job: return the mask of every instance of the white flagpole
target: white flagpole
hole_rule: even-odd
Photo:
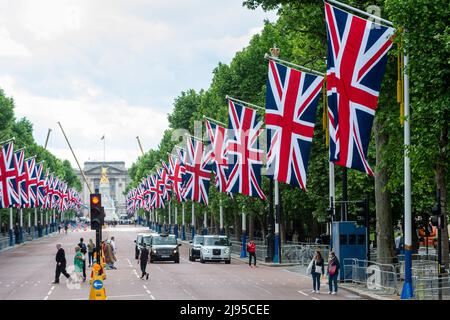
[[[405,259],[405,279],[401,296],[402,299],[411,299],[414,295],[412,285],[412,276],[411,272],[412,264],[412,227],[411,204],[411,174],[409,150],[410,142],[410,128],[409,105],[409,85],[408,66],[409,58],[406,53],[404,56],[404,115],[405,118],[404,123],[404,200],[404,237]]]
[[[223,235],[224,233],[223,215],[223,208],[222,199],[220,199],[220,209],[219,207],[220,211],[220,234]]]

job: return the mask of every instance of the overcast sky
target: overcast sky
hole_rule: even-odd
[[[41,0],[0,0],[0,87],[16,101],[16,118],[27,117],[34,125],[34,135],[37,142],[43,145],[49,127],[53,130],[47,148],[58,157],[69,160],[75,164],[56,122],[61,122],[81,162],[92,160],[103,160],[103,144],[100,140],[104,133],[106,137],[106,159],[114,161],[125,161],[128,168],[140,154],[135,136],[140,136],[145,151],[157,147],[164,130],[168,127],[167,113],[171,111],[173,100],[182,90],[208,88],[212,78],[212,71],[219,61],[229,63],[236,52],[246,46],[252,36],[262,30],[264,19],[277,20],[274,12],[253,11],[242,7],[242,0]]]

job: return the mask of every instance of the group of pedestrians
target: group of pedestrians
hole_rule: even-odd
[[[96,250],[96,246],[92,239],[90,239],[86,246],[83,238],[80,238],[80,241],[74,249],[75,253],[73,260],[74,269],[77,279],[81,279],[84,283],[86,280],[86,259],[88,263],[88,267],[92,267],[94,263],[94,253]],[[60,275],[62,274],[70,281],[75,281],[66,270],[67,262],[64,249],[63,249],[61,243],[56,245],[57,250],[56,257],[55,256],[56,264],[55,279],[53,283],[55,284],[59,283]],[[116,251],[116,245],[113,236],[111,239],[102,242],[102,246],[105,257],[105,262],[108,269],[118,269],[113,265],[117,260],[115,255]]]
[[[307,270],[307,274],[311,274],[313,282],[313,288],[312,293],[320,293],[320,287],[321,277],[325,280],[325,263],[320,251],[316,251],[314,256],[308,266]],[[336,295],[338,290],[337,282],[340,266],[339,260],[333,251],[330,251],[327,270],[329,290],[329,294]]]

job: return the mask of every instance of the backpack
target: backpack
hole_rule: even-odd
[[[81,248],[80,252],[81,250],[81,253],[85,254],[87,253],[87,249],[85,244],[84,243],[80,243],[79,246]]]

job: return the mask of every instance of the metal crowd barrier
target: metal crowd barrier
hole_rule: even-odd
[[[450,275],[442,275],[440,279],[438,275],[436,275],[429,277],[421,277],[413,276],[413,281],[414,295],[413,300],[437,300],[441,298],[443,300],[450,300]]]
[[[352,259],[344,259],[343,265],[344,279],[346,281],[350,281],[354,284],[381,295],[391,295],[399,293],[397,274],[394,264],[382,264],[366,260]]]

